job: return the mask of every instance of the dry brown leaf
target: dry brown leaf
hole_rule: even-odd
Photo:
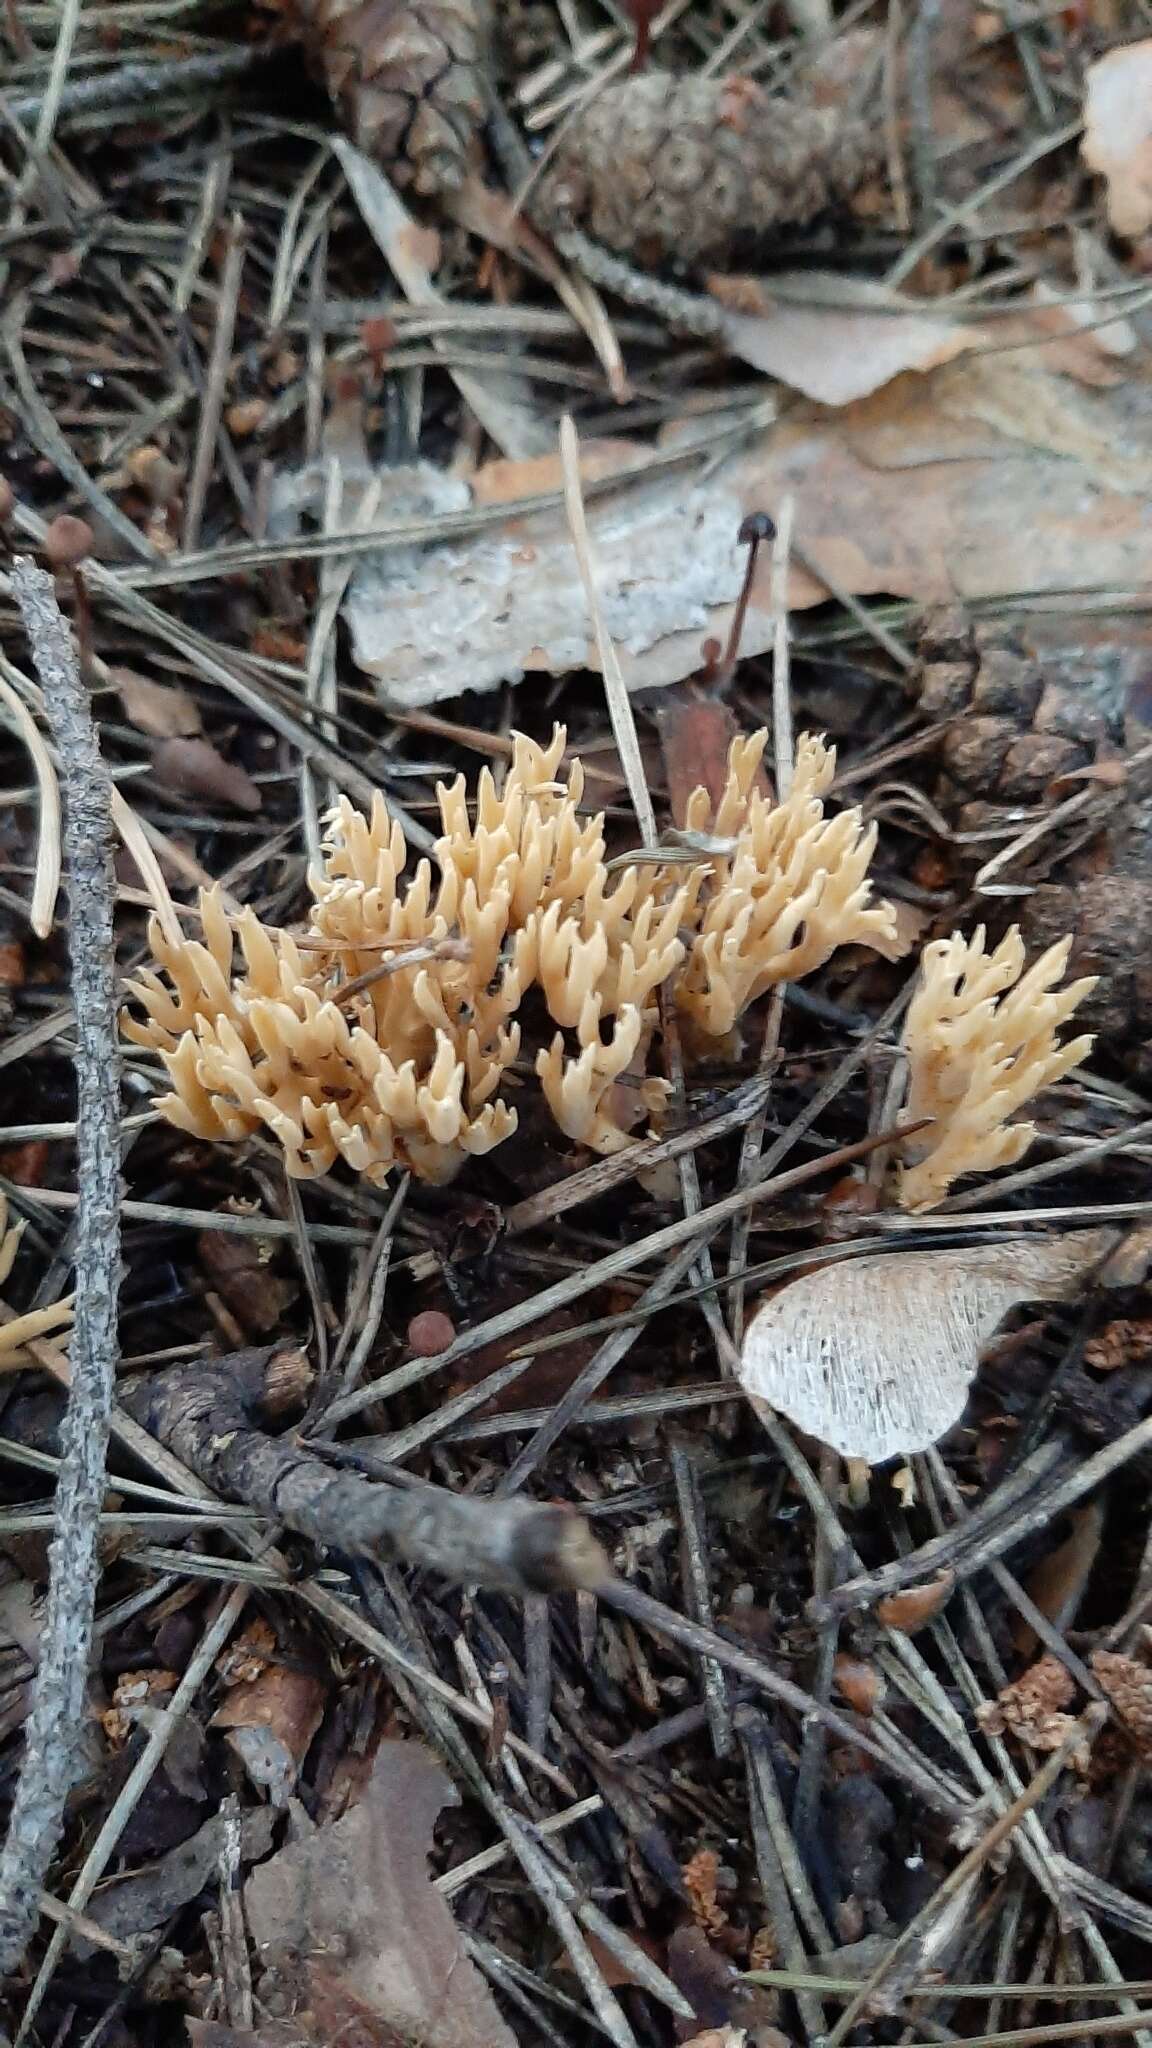
[[[244,1766],[253,1784],[267,1793],[274,1807],[285,1807],[322,1717],[327,1691],[322,1681],[310,1672],[270,1663],[253,1680],[235,1685],[213,1717],[213,1725],[229,1730],[229,1744]]]
[[[353,2034],[380,2048],[390,2034],[421,2041],[422,2048],[514,2048],[514,2040],[481,1976],[463,1952],[452,1912],[431,1883],[427,1863],[434,1821],[443,1807],[457,1803],[457,1792],[430,1752],[417,1742],[387,1741],[380,1746],[364,1798],[349,1813],[280,1851],[250,1876],[244,1892],[249,1928],[265,1965],[263,2002],[286,1989],[317,2047]]]
[[[973,1247],[870,1255],[823,1267],[784,1286],[762,1306],[746,1332],[740,1365],[740,1380],[754,1404],[762,1402],[841,1454],[873,1464],[932,1445],[961,1417],[982,1347],[1012,1307],[1023,1301],[1065,1298],[1113,1240],[1105,1230]]]
[[[264,1337],[274,1330],[300,1290],[297,1283],[273,1270],[271,1263],[278,1248],[275,1240],[234,1236],[215,1230],[201,1232],[197,1240],[198,1259],[213,1288],[249,1337]]]
[[[236,763],[227,761],[211,743],[202,737],[174,737],[161,739],[154,750],[152,766],[157,781],[176,792],[252,813],[262,808],[262,793],[244,769]]]
[[[109,671],[128,719],[138,730],[156,739],[197,736],[202,730],[199,709],[194,698],[183,687],[158,683],[128,667],[116,667]]]
[[[787,273],[774,277],[759,309],[755,304],[758,280],[715,275],[708,279],[710,293],[727,309],[724,337],[733,354],[821,404],[839,407],[870,395],[904,372],[927,372],[986,342],[984,330],[928,313],[867,280],[814,273]]]
[[[867,1661],[842,1652],[834,1659],[833,1680],[835,1689],[855,1711],[869,1718],[883,1702],[886,1690],[886,1681],[874,1665]]]
[[[1104,1509],[1099,1499],[1094,1499],[1070,1515],[1070,1534],[1042,1560],[1025,1582],[1025,1589],[1035,1608],[1061,1632],[1071,1624],[1098,1558],[1104,1525]],[[1031,1656],[1039,1647],[1039,1638],[1031,1626],[1019,1616],[1013,1626],[1013,1641],[1021,1656]]]
[[[696,789],[702,787],[707,791],[714,813],[721,803],[728,776],[730,747],[741,731],[733,710],[720,698],[700,695],[693,690],[685,696],[672,696],[658,711],[658,726],[671,818],[676,827],[685,826],[689,800]],[[758,766],[752,786],[767,797],[770,787],[763,765]]]
[[[1057,299],[1051,288],[1041,280],[1033,287],[1031,302],[1022,306],[1019,312],[997,320],[990,340],[995,349],[1017,349],[1030,344],[1035,348],[1035,359],[1048,368],[1089,386],[1103,389],[1116,386],[1130,374],[1130,361],[1140,345],[1135,330],[1126,319],[1104,317],[1097,302],[1081,297],[1070,303]]]
[[[882,1626],[898,1630],[907,1635],[915,1634],[937,1615],[947,1603],[955,1583],[955,1573],[946,1569],[939,1572],[928,1582],[903,1589],[878,1601],[874,1610],[876,1618]]]
[[[483,505],[506,504],[513,507],[517,501],[550,492],[559,492],[563,486],[563,471],[559,454],[550,453],[521,459],[496,458],[483,465],[472,478],[473,502]],[[584,483],[643,467],[647,458],[641,444],[622,438],[602,437],[583,441],[580,450],[580,473]]]
[[[1081,149],[1085,164],[1105,177],[1107,213],[1110,225],[1119,236],[1136,237],[1152,226],[1152,37],[1110,51],[1088,67],[1084,113],[1085,129]]]
[[[873,396],[833,412],[804,401],[708,472],[651,473],[588,505],[588,522],[599,565],[601,604],[630,689],[665,685],[699,671],[704,640],[725,643],[745,560],[735,536],[747,514],[774,510],[789,492],[810,573],[797,562],[788,589],[794,610],[827,602],[821,571],[849,594],[904,597],[918,604],[1066,594],[1071,588],[1145,594],[1152,585],[1152,454],[1148,454],[1143,373],[1108,391],[1086,390],[1047,369],[1035,350],[964,357],[925,375],[902,376]],[[511,505],[506,522],[419,553],[368,558],[353,576],[346,611],[357,659],[392,704],[412,708],[467,689],[489,689],[535,670],[559,674],[588,664],[589,634],[583,594],[562,510],[519,516]],[[741,644],[748,657],[769,651],[773,640],[769,551],[762,549]],[[665,434],[669,448],[700,440],[700,421],[685,421]]]

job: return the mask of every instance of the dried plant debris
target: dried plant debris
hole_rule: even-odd
[[[368,820],[343,800],[331,814],[323,864],[310,875],[311,917],[302,937],[267,929],[247,910],[232,924],[216,891],[201,897],[203,940],[172,942],[154,921],[151,944],[167,979],[147,970],[132,986],[146,1015],[124,1019],[128,1038],[161,1054],[173,1088],[157,1104],[171,1123],[198,1136],[234,1142],[264,1127],[280,1142],[293,1175],[325,1174],[339,1159],[376,1182],[402,1164],[433,1183],[452,1179],[469,1156],[489,1151],[516,1129],[517,1112],[499,1091],[522,1040],[517,1011],[528,989],[539,987],[557,1034],[536,1052],[535,1067],[549,1109],[565,1134],[605,1154],[625,1147],[635,1124],[658,1116],[668,1090],[645,1066],[658,1022],[656,992],[667,981],[686,1022],[703,1040],[723,1040],[747,1006],[770,987],[814,972],[839,945],[863,941],[886,950],[896,938],[891,909],[871,902],[867,872],[875,837],[854,808],[828,819],[822,803],[835,771],[834,753],[816,738],[801,739],[789,796],[775,804],[755,785],[766,735],[733,743],[727,785],[715,815],[703,789],[689,803],[689,823],[720,850],[687,866],[657,859],[608,875],[602,815],[582,818],[583,769],[577,760],[558,781],[566,734],[558,728],[546,749],[518,735],[502,792],[485,769],[471,810],[463,778],[439,791],[438,882],[427,859],[405,881],[406,841],[379,796]],[[236,937],[244,968],[232,972]]]
[[[1075,1729],[1077,1716],[1067,1711],[1077,1696],[1075,1680],[1057,1658],[1049,1653],[1039,1658],[1022,1676],[1003,1688],[995,1700],[976,1709],[976,1718],[986,1734],[1012,1733],[1035,1750],[1057,1751]],[[1087,1769],[1088,1755],[1086,1746],[1073,1753],[1077,1769]]]
[[[353,141],[387,170],[397,184],[427,197],[457,188],[466,172],[471,143],[490,105],[487,66],[492,21],[489,0],[363,0],[290,0],[289,10],[340,108]]]
[[[1124,1727],[1144,1756],[1152,1754],[1152,1668],[1130,1655],[1098,1649],[1089,1658],[1091,1668],[1104,1693],[1114,1708]]]
[[[855,190],[877,161],[875,133],[837,109],[792,102],[740,77],[674,76],[652,69],[633,74],[593,96],[564,129],[555,159],[542,180],[536,203],[537,217],[549,225],[577,226],[613,252],[633,255],[643,264],[724,262],[739,241],[810,219]]]
[[[244,1894],[246,1917],[263,1968],[257,1989],[266,2009],[295,2012],[304,2040],[318,2048],[354,2033],[358,2038],[381,2039],[383,2028],[430,2048],[511,2048],[514,2040],[482,1978],[466,1955],[450,1907],[434,1888],[426,1866],[434,1822],[443,1808],[457,1804],[457,1792],[429,1750],[414,1742],[384,1741],[379,1748],[364,1795],[352,1811],[283,1849],[249,1877]]]
[[[1058,1300],[1073,1292],[1113,1240],[1108,1232],[1088,1231],[1040,1239],[1007,1239],[1000,1244],[962,1249],[870,1255],[825,1267],[788,1284],[764,1303],[748,1328],[740,1363],[740,1379],[747,1393],[844,1455],[871,1464],[926,1448],[946,1433],[962,1414],[981,1350],[1011,1308],[1028,1300]]]

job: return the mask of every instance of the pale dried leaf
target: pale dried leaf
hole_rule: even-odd
[[[1063,1299],[1112,1241],[1109,1232],[1091,1231],[963,1249],[871,1255],[822,1268],[791,1283],[767,1301],[747,1329],[739,1376],[746,1392],[845,1456],[875,1464],[899,1454],[923,1450],[937,1440],[960,1418],[982,1349],[1009,1310],[1022,1301]]]
[[[1085,104],[1085,130],[1081,148],[1085,164],[1105,177],[1107,212],[1110,225],[1119,236],[1132,237],[1143,234],[1152,224],[1152,37],[1110,51],[1088,68]]]
[[[432,1886],[427,1867],[433,1824],[441,1809],[458,1801],[450,1781],[430,1752],[417,1742],[387,1741],[380,1746],[364,1798],[348,1814],[287,1847],[251,1875],[244,1891],[249,1930],[267,1966],[263,1993],[267,1998],[277,1956],[293,1952],[306,1976],[295,2010],[311,2014],[311,2038],[317,2043],[337,2038],[343,2027],[368,2025],[370,2039],[386,2027],[429,2048],[513,2048],[514,2040],[482,1978],[464,1954],[450,1908]]]
[[[732,289],[745,281],[717,277],[709,280],[711,293],[728,309],[723,332],[730,350],[740,358],[821,404],[838,407],[871,395],[902,373],[929,371],[986,342],[982,329],[930,314],[870,281],[843,276],[786,273],[771,280],[761,312],[741,304]]]
[[[128,719],[138,730],[156,739],[197,736],[202,728],[200,713],[195,700],[188,691],[177,685],[162,684],[128,667],[116,667],[109,671]]]

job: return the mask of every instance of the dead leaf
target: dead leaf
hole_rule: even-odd
[[[204,1231],[196,1239],[199,1259],[212,1285],[247,1335],[261,1337],[272,1332],[300,1291],[296,1281],[272,1271],[271,1262],[279,1248],[276,1240],[247,1237],[232,1237],[219,1231]]]
[[[886,1691],[886,1681],[874,1665],[863,1659],[841,1652],[835,1657],[833,1669],[833,1683],[836,1690],[857,1713],[870,1718],[883,1702]]]
[[[709,291],[728,311],[723,330],[728,347],[742,359],[823,405],[842,406],[871,394],[905,371],[927,372],[988,341],[983,329],[931,314],[868,280],[817,273],[787,273],[773,277],[761,310],[753,307],[756,279],[710,276]]]
[[[693,2010],[694,2018],[674,2021],[676,2038],[690,2044],[709,2037],[708,2030],[714,2030],[721,2041],[735,2028],[738,2040],[759,2041],[760,2029],[769,2027],[778,2014],[779,1994],[750,1983],[695,1922],[685,1922],[674,1929],[667,1943],[667,1968],[672,1981]]]
[[[285,1807],[323,1715],[326,1693],[324,1683],[314,1674],[283,1665],[269,1664],[253,1680],[234,1686],[213,1717],[213,1725],[229,1730],[229,1744],[244,1766],[253,1784],[267,1793],[273,1807]]]
[[[627,1963],[593,1931],[587,1929],[584,1936],[588,1949],[606,1985],[611,1989],[634,1987],[644,1988],[645,1980],[628,1967]],[[629,1938],[659,1966],[662,1960],[662,1946],[654,1938],[634,1929]],[[558,1960],[555,1967],[566,1974],[574,1974],[574,1965],[566,1951]]]
[[[266,2004],[290,1953],[304,1982],[297,1989],[295,2010],[308,2018],[308,2036],[316,2046],[345,2037],[346,2027],[381,2048],[389,2033],[421,2042],[423,2048],[514,2048],[514,2039],[483,1980],[465,1955],[449,1908],[430,1882],[427,1863],[434,1821],[441,1809],[458,1801],[451,1783],[430,1752],[417,1742],[387,1741],[380,1746],[364,1798],[342,1818],[287,1846],[250,1876],[245,1889],[245,1909],[251,1933],[266,1966],[262,1997]]]
[[[746,1332],[740,1365],[740,1379],[747,1393],[843,1455],[873,1464],[932,1445],[961,1417],[983,1346],[1011,1308],[1024,1301],[1065,1299],[1114,1239],[1111,1232],[1097,1230],[1038,1239],[1019,1238],[988,1246],[868,1255],[823,1267],[784,1286],[762,1306]]]
[[[1143,234],[1152,224],[1152,37],[1111,50],[1088,67],[1084,113],[1085,129],[1080,151],[1087,166],[1105,177],[1107,214],[1114,232],[1128,238]]]
[[[163,1926],[177,1910],[197,1897],[216,1869],[224,1842],[224,1820],[217,1813],[187,1839],[158,1859],[124,1877],[111,1880],[96,1891],[86,1911],[106,1932],[122,1940]],[[269,1853],[276,1818],[271,1808],[254,1808],[243,1817],[240,1854],[246,1862]],[[83,1954],[93,1952],[75,1936],[73,1941]]]
[[[1152,584],[1152,455],[1148,451],[1144,372],[1112,390],[1083,390],[1027,350],[964,357],[925,375],[900,377],[873,396],[833,411],[802,401],[710,470],[647,471],[588,503],[588,523],[599,566],[601,603],[631,690],[663,686],[699,671],[704,639],[725,643],[745,564],[736,536],[746,514],[776,509],[787,492],[795,497],[797,538],[812,573],[797,561],[789,581],[789,606],[799,610],[828,601],[822,573],[851,595],[907,598],[917,604],[998,600],[1090,589],[1143,600]],[[562,509],[524,514],[511,505],[506,522],[426,548],[368,556],[352,577],[346,608],[356,659],[391,705],[411,709],[466,690],[490,689],[536,670],[559,675],[588,664],[589,634],[584,598]],[[769,551],[761,550],[741,641],[748,658],[768,652],[773,640]],[[700,441],[700,421],[684,421],[664,433],[666,449]]]
[[[1071,1513],[1069,1536],[1045,1557],[1025,1581],[1025,1591],[1035,1607],[1061,1634],[1071,1625],[1099,1555],[1104,1526],[1104,1506],[1097,1498]],[[1012,1629],[1013,1642],[1021,1656],[1032,1656],[1039,1647],[1039,1638],[1029,1623],[1017,1616]]]
[[[713,812],[719,804],[727,780],[729,747],[741,730],[733,711],[721,699],[692,693],[678,696],[659,708],[657,718],[672,820],[677,827],[685,825],[687,800],[695,788],[703,786],[711,797]],[[755,787],[766,796],[769,792],[768,779],[761,766],[756,772]]]
[[[878,1601],[874,1610],[876,1618],[882,1626],[897,1630],[906,1635],[915,1634],[936,1616],[947,1603],[955,1584],[955,1574],[945,1568],[924,1584],[903,1589]]]
[[[178,686],[161,684],[127,667],[116,667],[109,671],[128,719],[139,731],[158,739],[198,736],[202,729],[199,708],[190,693]]]
[[[504,504],[514,506],[518,500],[562,490],[563,472],[559,454],[551,453],[522,459],[497,458],[483,465],[471,479],[474,503],[483,505]],[[623,438],[602,437],[582,442],[580,450],[580,475],[585,484],[607,476],[623,474],[632,468],[645,466],[645,452],[640,444]]]
[[[261,809],[263,800],[259,788],[239,764],[228,762],[208,740],[196,737],[163,738],[154,750],[152,767],[157,780],[171,790],[252,813]]]
[[[1016,349],[1031,345],[1036,349],[1036,359],[1051,369],[1094,388],[1112,388],[1130,374],[1130,359],[1140,347],[1135,329],[1125,318],[1107,318],[1093,299],[1059,300],[1049,285],[1040,280],[1032,287],[1031,300],[1018,311],[998,320],[989,341],[993,349]]]

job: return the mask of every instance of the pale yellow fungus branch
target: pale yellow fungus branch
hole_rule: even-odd
[[[903,1120],[935,1119],[931,1127],[905,1143],[898,1198],[905,1209],[923,1210],[940,1202],[956,1178],[1018,1162],[1028,1149],[1037,1129],[1032,1123],[1007,1120],[1043,1088],[1056,1082],[1086,1058],[1094,1041],[1089,1034],[1061,1043],[1057,1035],[1096,982],[1091,976],[1057,987],[1069,961],[1070,938],[1052,945],[1024,972],[1025,952],[1019,929],[1013,926],[993,952],[986,952],[983,926],[967,941],[958,933],[924,948],[920,983],[908,1011],[903,1040],[910,1074]]]

